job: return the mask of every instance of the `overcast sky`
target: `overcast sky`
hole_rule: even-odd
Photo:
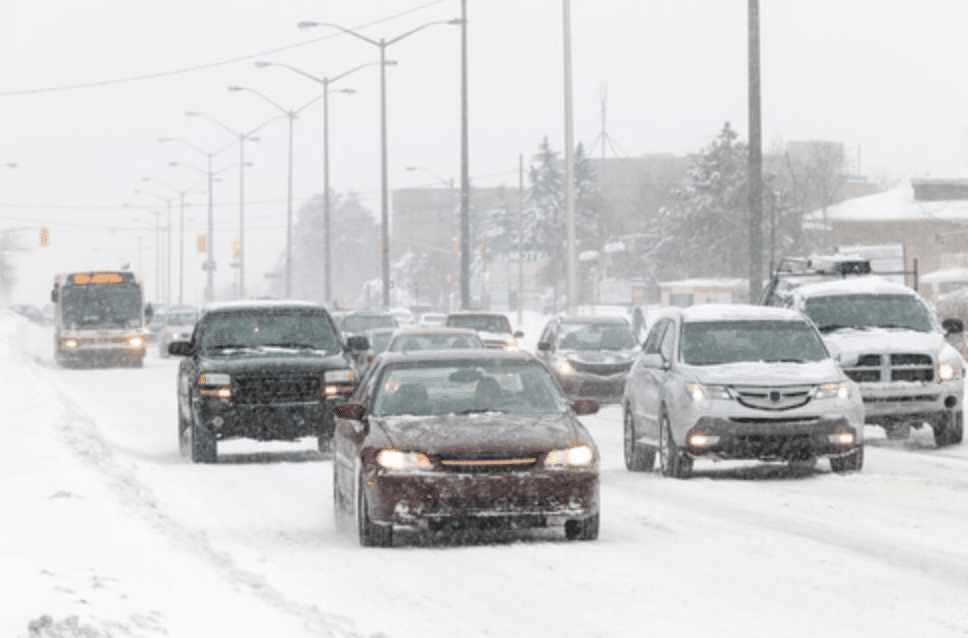
[[[222,173],[214,191],[218,278],[228,277],[229,245],[238,235],[239,155],[232,135],[209,119],[185,116],[186,111],[202,112],[241,133],[319,98],[321,85],[284,68],[255,68],[258,59],[287,64],[318,77],[331,77],[378,60],[379,48],[330,28],[296,29],[301,20],[337,23],[373,39],[391,39],[427,23],[460,17],[460,0],[273,1],[158,0],[6,0],[0,8],[0,164],[18,163],[17,169],[0,168],[0,227],[52,227],[52,248],[20,259],[46,283],[56,270],[136,263],[136,231],[107,229],[142,228],[142,271],[153,265],[153,215],[139,207],[165,208],[162,198],[204,182],[205,152],[225,149],[214,157],[214,169]],[[968,3],[958,0],[761,0],[763,146],[810,138],[841,141],[859,170],[880,180],[909,174],[968,175],[968,83],[963,82],[968,56]],[[696,152],[709,143],[727,120],[747,140],[747,2],[743,0],[571,0],[575,139],[600,156],[604,110],[609,156]],[[555,0],[468,0],[470,171],[474,185],[517,185],[518,155],[529,158],[546,135],[557,151],[564,145],[562,2]],[[387,97],[390,188],[438,185],[460,176],[460,26],[435,25],[387,46]],[[355,94],[329,94],[331,188],[359,192],[376,215],[380,207],[379,66],[355,71],[330,87],[355,89]],[[266,125],[247,147],[245,184],[248,281],[260,280],[284,246],[288,128],[281,118]],[[322,102],[306,106],[294,123],[294,207],[322,189]],[[203,230],[206,198],[203,190],[189,197],[189,237]],[[62,250],[66,232],[75,247],[91,247],[89,264]],[[229,84],[256,89],[276,105],[253,92],[228,92]],[[186,142],[158,143],[160,137],[180,138]]]

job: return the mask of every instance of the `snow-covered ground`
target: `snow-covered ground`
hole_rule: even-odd
[[[596,542],[570,543],[554,532],[432,544],[410,538],[390,549],[361,548],[353,535],[335,530],[331,500],[331,464],[316,453],[312,441],[289,444],[226,443],[216,465],[192,465],[179,458],[175,435],[175,360],[149,356],[144,369],[62,370],[51,365],[51,330],[9,315],[0,315],[0,389],[3,462],[0,468],[3,562],[1,573],[0,636],[37,637],[379,636],[389,638],[515,637],[736,636],[968,636],[968,448],[935,449],[930,432],[916,431],[907,443],[888,443],[878,429],[868,428],[867,464],[861,474],[833,475],[824,461],[814,469],[792,473],[783,465],[696,465],[696,476],[686,482],[626,471],[622,461],[620,410],[614,405],[584,419],[602,450],[602,532]],[[528,315],[524,346],[533,349],[543,318]]]

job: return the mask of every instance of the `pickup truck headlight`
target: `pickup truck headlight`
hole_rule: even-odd
[[[852,395],[852,385],[850,381],[845,381],[841,382],[836,382],[826,383],[818,386],[814,394],[814,399],[849,399]]]
[[[958,363],[943,362],[939,364],[937,371],[937,378],[941,381],[948,381],[962,378],[963,374],[963,365]]]
[[[355,389],[355,373],[349,369],[340,369],[336,370],[329,370],[324,373],[324,381],[323,388],[324,398],[340,396],[347,396],[353,393]]]
[[[203,373],[198,378],[198,390],[199,396],[216,398],[226,402],[232,398],[231,382],[231,378],[229,374],[221,373]]]
[[[558,373],[564,376],[570,375],[574,372],[574,368],[569,360],[563,360],[556,364],[556,369]]]

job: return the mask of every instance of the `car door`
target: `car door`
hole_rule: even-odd
[[[648,335],[641,351],[633,364],[627,383],[631,383],[630,398],[630,406],[636,422],[636,432],[639,439],[657,445],[658,441],[658,419],[667,372],[664,365],[663,351],[669,351],[675,330],[675,322],[671,317],[658,320]]]
[[[201,327],[201,320],[195,326],[190,343],[192,348],[191,356],[182,357],[179,363],[178,382],[178,400],[180,416],[190,422],[192,418],[191,398],[198,371],[199,348]]]

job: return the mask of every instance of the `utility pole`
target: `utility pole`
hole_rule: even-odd
[[[461,154],[461,167],[460,254],[461,308],[465,310],[470,309],[470,241],[469,194],[468,109],[467,54],[467,27],[466,0],[461,0]]]
[[[763,276],[762,271],[762,159],[760,85],[759,9],[757,0],[748,0],[748,92],[749,148],[748,170],[749,178],[749,199],[750,217],[749,222],[750,242],[749,301],[754,304],[759,303],[762,291]]]
[[[570,0],[563,0],[564,59],[565,147],[565,193],[567,236],[567,309],[572,315],[577,309],[577,267],[575,249],[574,155],[572,99],[572,73],[570,15]]]

